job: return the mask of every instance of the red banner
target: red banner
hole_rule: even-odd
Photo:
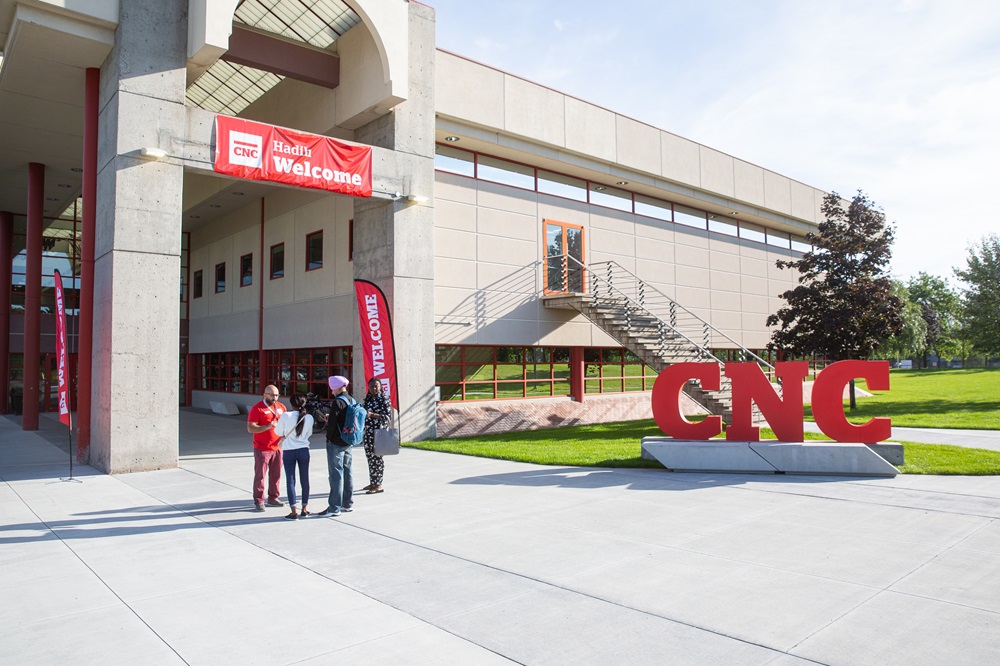
[[[370,197],[372,192],[372,152],[370,147],[348,144],[331,138],[225,116],[216,116],[214,166],[216,172],[244,179],[277,182],[300,187],[324,190],[357,197]]]
[[[58,388],[58,403],[61,422],[72,428],[69,395],[68,357],[64,297],[62,282],[62,278],[58,270],[54,270],[56,315],[56,341]]]
[[[393,407],[399,409],[396,365],[390,316],[385,297],[381,289],[372,282],[355,279],[355,286],[358,304],[366,382],[372,378],[379,380]]]

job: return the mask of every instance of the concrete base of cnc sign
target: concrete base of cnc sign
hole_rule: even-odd
[[[642,441],[643,457],[656,459],[669,470],[681,472],[773,473],[888,477],[897,475],[898,470],[863,443],[810,442],[802,443],[710,440],[706,441],[678,440],[667,437],[645,437]]]

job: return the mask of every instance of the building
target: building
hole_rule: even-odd
[[[52,269],[62,265],[70,319],[71,374],[79,379],[74,396],[82,455],[110,473],[176,465],[178,406],[254,402],[266,383],[323,394],[327,374],[363,376],[353,279],[368,279],[383,288],[391,308],[397,353],[403,437],[416,440],[446,433],[624,418],[648,412],[648,390],[656,373],[620,344],[627,335],[574,294],[602,292],[664,307],[659,321],[689,320],[691,333],[675,333],[698,354],[736,355],[766,347],[766,318],[796,276],[773,266],[776,259],[798,256],[819,220],[822,191],[657,128],[435,47],[435,10],[410,0],[94,0],[84,3],[0,0],[0,255],[12,260],[0,307],[0,372],[7,410],[23,410],[23,428],[37,428],[38,409],[53,409]],[[372,196],[358,197],[222,175],[215,169],[216,117],[237,117],[371,148]],[[624,315],[633,327],[644,313]]]

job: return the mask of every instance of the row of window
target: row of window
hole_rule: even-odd
[[[297,392],[306,393],[312,392],[322,399],[329,399],[328,378],[333,375],[341,375],[350,379],[352,370],[352,347],[329,347],[324,348],[266,351],[265,383],[276,385],[284,396]],[[192,385],[195,390],[204,390],[258,395],[264,392],[260,382],[259,352],[255,351],[200,354],[195,355]]]
[[[711,213],[610,186],[475,152],[439,144],[436,148],[435,166],[437,170],[600,206],[676,224],[705,230],[805,253],[812,248],[805,238],[735,219],[725,215]],[[617,181],[617,185],[628,185],[628,181]]]
[[[305,270],[310,271],[323,268],[323,230],[306,235]],[[284,243],[280,243],[270,247],[270,255],[269,274],[271,280],[283,278],[285,274],[285,258]],[[253,252],[241,256],[240,261],[239,282],[241,287],[251,286],[253,282]],[[215,272],[214,293],[222,293],[226,291],[227,280],[226,261],[215,265]],[[204,287],[204,278],[202,270],[196,270],[193,275],[193,298],[202,298]]]

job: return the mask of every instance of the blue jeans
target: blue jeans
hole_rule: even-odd
[[[295,492],[296,466],[298,466],[302,490],[302,508],[308,504],[310,489],[309,476],[310,451],[307,447],[283,451],[282,458],[286,481],[286,491],[288,504],[293,507],[297,505]]]
[[[353,500],[352,454],[350,445],[337,445],[327,442],[326,447],[330,486],[329,503],[330,511],[353,507]]]

